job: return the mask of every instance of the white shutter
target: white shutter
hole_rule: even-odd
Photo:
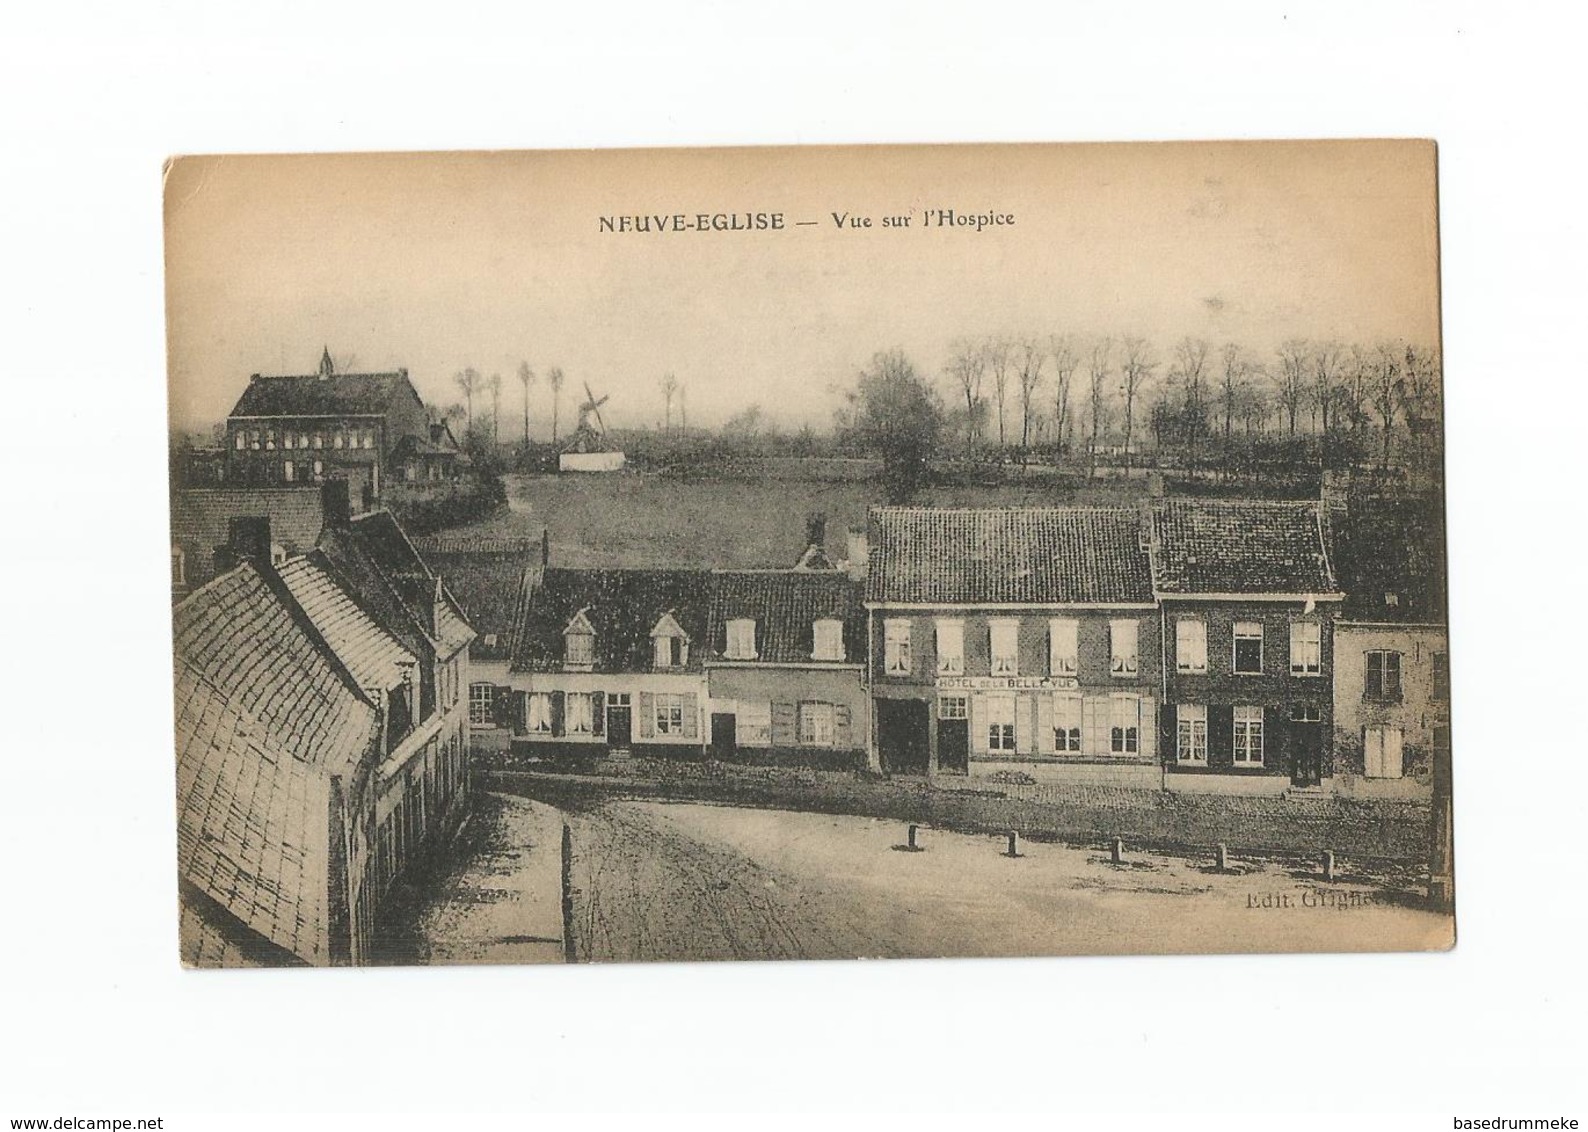
[[[1037,753],[1050,754],[1055,752],[1054,731],[1055,724],[1054,701],[1053,696],[1046,694],[1040,694],[1035,697],[1036,733],[1035,749]]]
[[[1382,731],[1383,741],[1383,778],[1403,778],[1403,731],[1399,728],[1387,728]]]
[[[1369,728],[1364,731],[1364,771],[1366,778],[1383,778],[1384,732],[1380,728]]]
[[[1015,713],[1016,749],[1018,753],[1025,754],[1032,753],[1035,745],[1033,731],[1035,707],[1033,701],[1037,698],[1029,693],[1020,693],[1015,698]]]
[[[1145,696],[1140,699],[1139,753],[1145,759],[1156,759],[1156,750],[1157,719],[1154,700]]]
[[[985,754],[988,750],[988,718],[986,708],[986,695],[981,693],[971,693],[969,697],[970,703],[969,713],[970,719],[970,750],[977,753]]]

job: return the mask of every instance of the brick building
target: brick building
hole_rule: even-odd
[[[869,564],[865,595],[874,719],[868,748],[873,767],[889,773],[996,775],[1026,779],[1159,784],[1156,732],[1160,653],[1157,612],[1141,514],[1130,508],[947,509],[873,507],[868,522]]]

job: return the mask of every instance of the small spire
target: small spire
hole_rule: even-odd
[[[328,350],[328,345],[323,348],[322,358],[319,364],[319,377],[326,378],[330,376],[334,373],[334,364]]]

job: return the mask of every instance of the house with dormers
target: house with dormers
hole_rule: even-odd
[[[871,766],[886,773],[991,776],[1017,781],[1068,781],[1157,786],[1161,779],[1156,743],[1160,677],[1159,621],[1141,513],[1133,508],[947,508],[877,507],[868,516],[869,563],[864,595],[873,714],[868,744]]]
[[[547,567],[528,588],[516,627],[508,679],[512,698],[512,747],[517,754],[548,757],[611,752],[698,754],[705,750],[707,693],[705,663],[711,573],[703,570],[573,569]]]
[[[1167,789],[1225,793],[1277,793],[1325,790],[1333,773],[1330,751],[1335,624],[1344,598],[1330,556],[1331,532],[1327,509],[1319,502],[1164,499],[1150,507],[1152,591],[1159,604],[1165,655],[1160,737]]]

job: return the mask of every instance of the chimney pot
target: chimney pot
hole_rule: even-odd
[[[823,513],[818,512],[808,515],[806,523],[806,546],[825,546],[825,533],[826,519]]]

